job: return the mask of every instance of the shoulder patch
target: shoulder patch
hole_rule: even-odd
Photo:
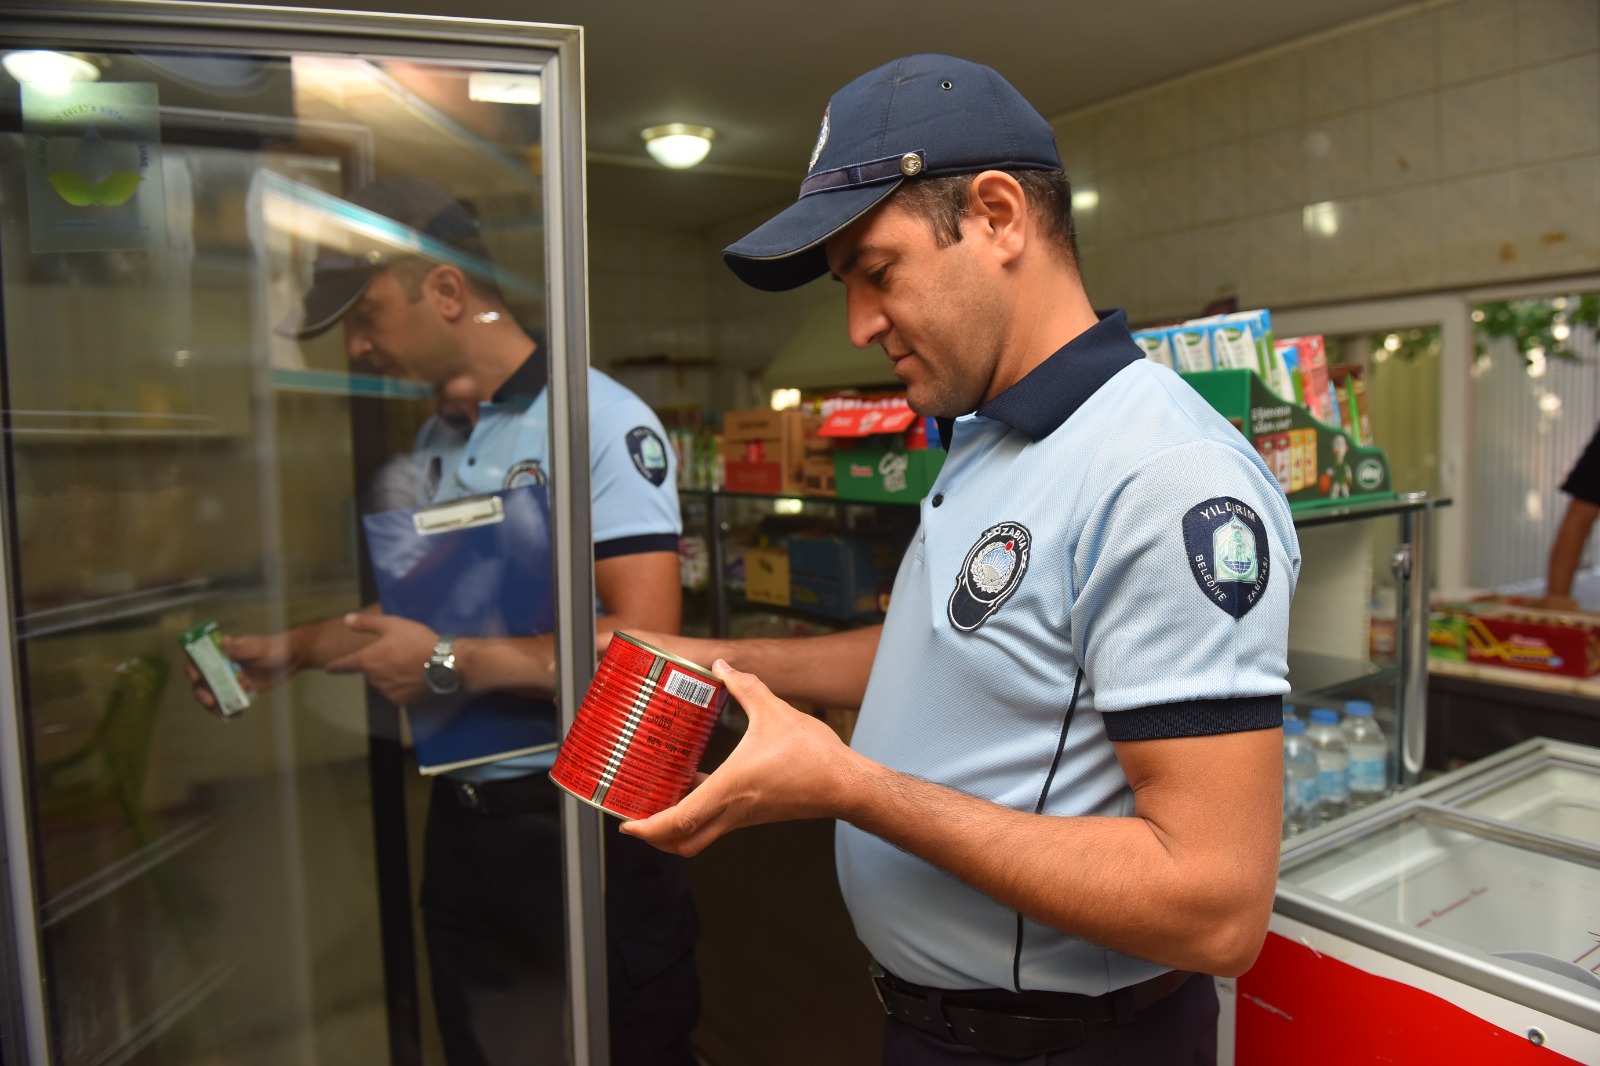
[[[1027,528],[1016,522],[1003,522],[987,529],[966,554],[948,605],[948,617],[955,628],[964,632],[974,631],[1008,599],[1020,584],[1028,565],[1031,537]]]
[[[640,474],[656,486],[662,485],[668,473],[668,462],[664,445],[660,437],[648,426],[638,426],[628,432],[626,439],[629,452],[633,462]]]
[[[1268,585],[1271,566],[1268,538],[1262,520],[1252,507],[1233,497],[1218,497],[1196,505],[1183,516],[1183,535],[1189,564],[1199,587],[1208,600],[1235,618],[1242,618],[1259,602]]]

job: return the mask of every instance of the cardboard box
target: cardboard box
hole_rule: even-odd
[[[790,560],[787,550],[782,548],[748,548],[744,552],[745,597],[752,602],[780,606],[789,606],[791,602],[790,575]]]
[[[788,540],[791,601],[794,606],[826,617],[843,620],[872,617],[878,613],[878,595],[880,580],[873,544],[868,541],[841,537],[793,536]]]
[[[768,494],[799,494],[803,491],[802,468],[807,420],[799,410],[748,409],[728,412],[723,415],[721,448],[725,472],[724,486],[728,491]]]
[[[802,483],[805,496],[835,496],[836,476],[831,446],[826,455],[819,458],[806,458],[802,465]]]
[[[1486,600],[1473,602],[1465,624],[1467,661],[1584,679],[1600,672],[1600,615],[1526,607],[1512,601]]]
[[[920,501],[931,488],[945,459],[944,449],[905,450],[895,449],[837,449],[834,458],[836,496],[843,499],[914,503]]]
[[[1258,374],[1250,370],[1232,369],[1183,374],[1184,379],[1250,441],[1278,480],[1291,505],[1392,497],[1393,489],[1387,457],[1381,449],[1359,444],[1351,433],[1321,422],[1303,405],[1284,400],[1269,389]]]

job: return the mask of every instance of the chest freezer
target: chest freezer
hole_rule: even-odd
[[[1272,1063],[1600,1063],[1600,749],[1535,739],[1383,801],[1286,845],[1268,941],[1257,964],[1234,984],[1223,982],[1224,1018],[1232,1016],[1234,1062],[1256,1066]]]

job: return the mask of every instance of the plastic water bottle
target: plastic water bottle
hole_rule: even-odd
[[[1318,810],[1320,819],[1324,821],[1339,817],[1349,809],[1349,751],[1343,733],[1338,724],[1338,713],[1332,709],[1318,708],[1311,711],[1311,723],[1305,735],[1318,763]]]
[[[1340,724],[1349,754],[1349,801],[1352,809],[1359,808],[1382,798],[1387,793],[1389,748],[1385,735],[1373,716],[1373,706],[1369,701],[1352,700],[1347,702],[1345,710],[1346,716]]]
[[[1282,710],[1283,721],[1286,725],[1292,719],[1297,720],[1301,720],[1296,712],[1296,705],[1292,703],[1283,703]]]
[[[1284,766],[1284,796],[1283,835],[1287,837],[1316,826],[1318,818],[1318,793],[1319,765],[1306,737],[1306,724],[1297,717],[1286,717],[1283,724]]]

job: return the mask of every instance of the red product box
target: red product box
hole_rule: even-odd
[[[1586,678],[1600,672],[1600,616],[1579,612],[1561,612],[1521,606],[1514,602],[1479,601],[1473,603],[1471,616],[1467,620],[1467,661],[1527,670],[1540,673]]]

